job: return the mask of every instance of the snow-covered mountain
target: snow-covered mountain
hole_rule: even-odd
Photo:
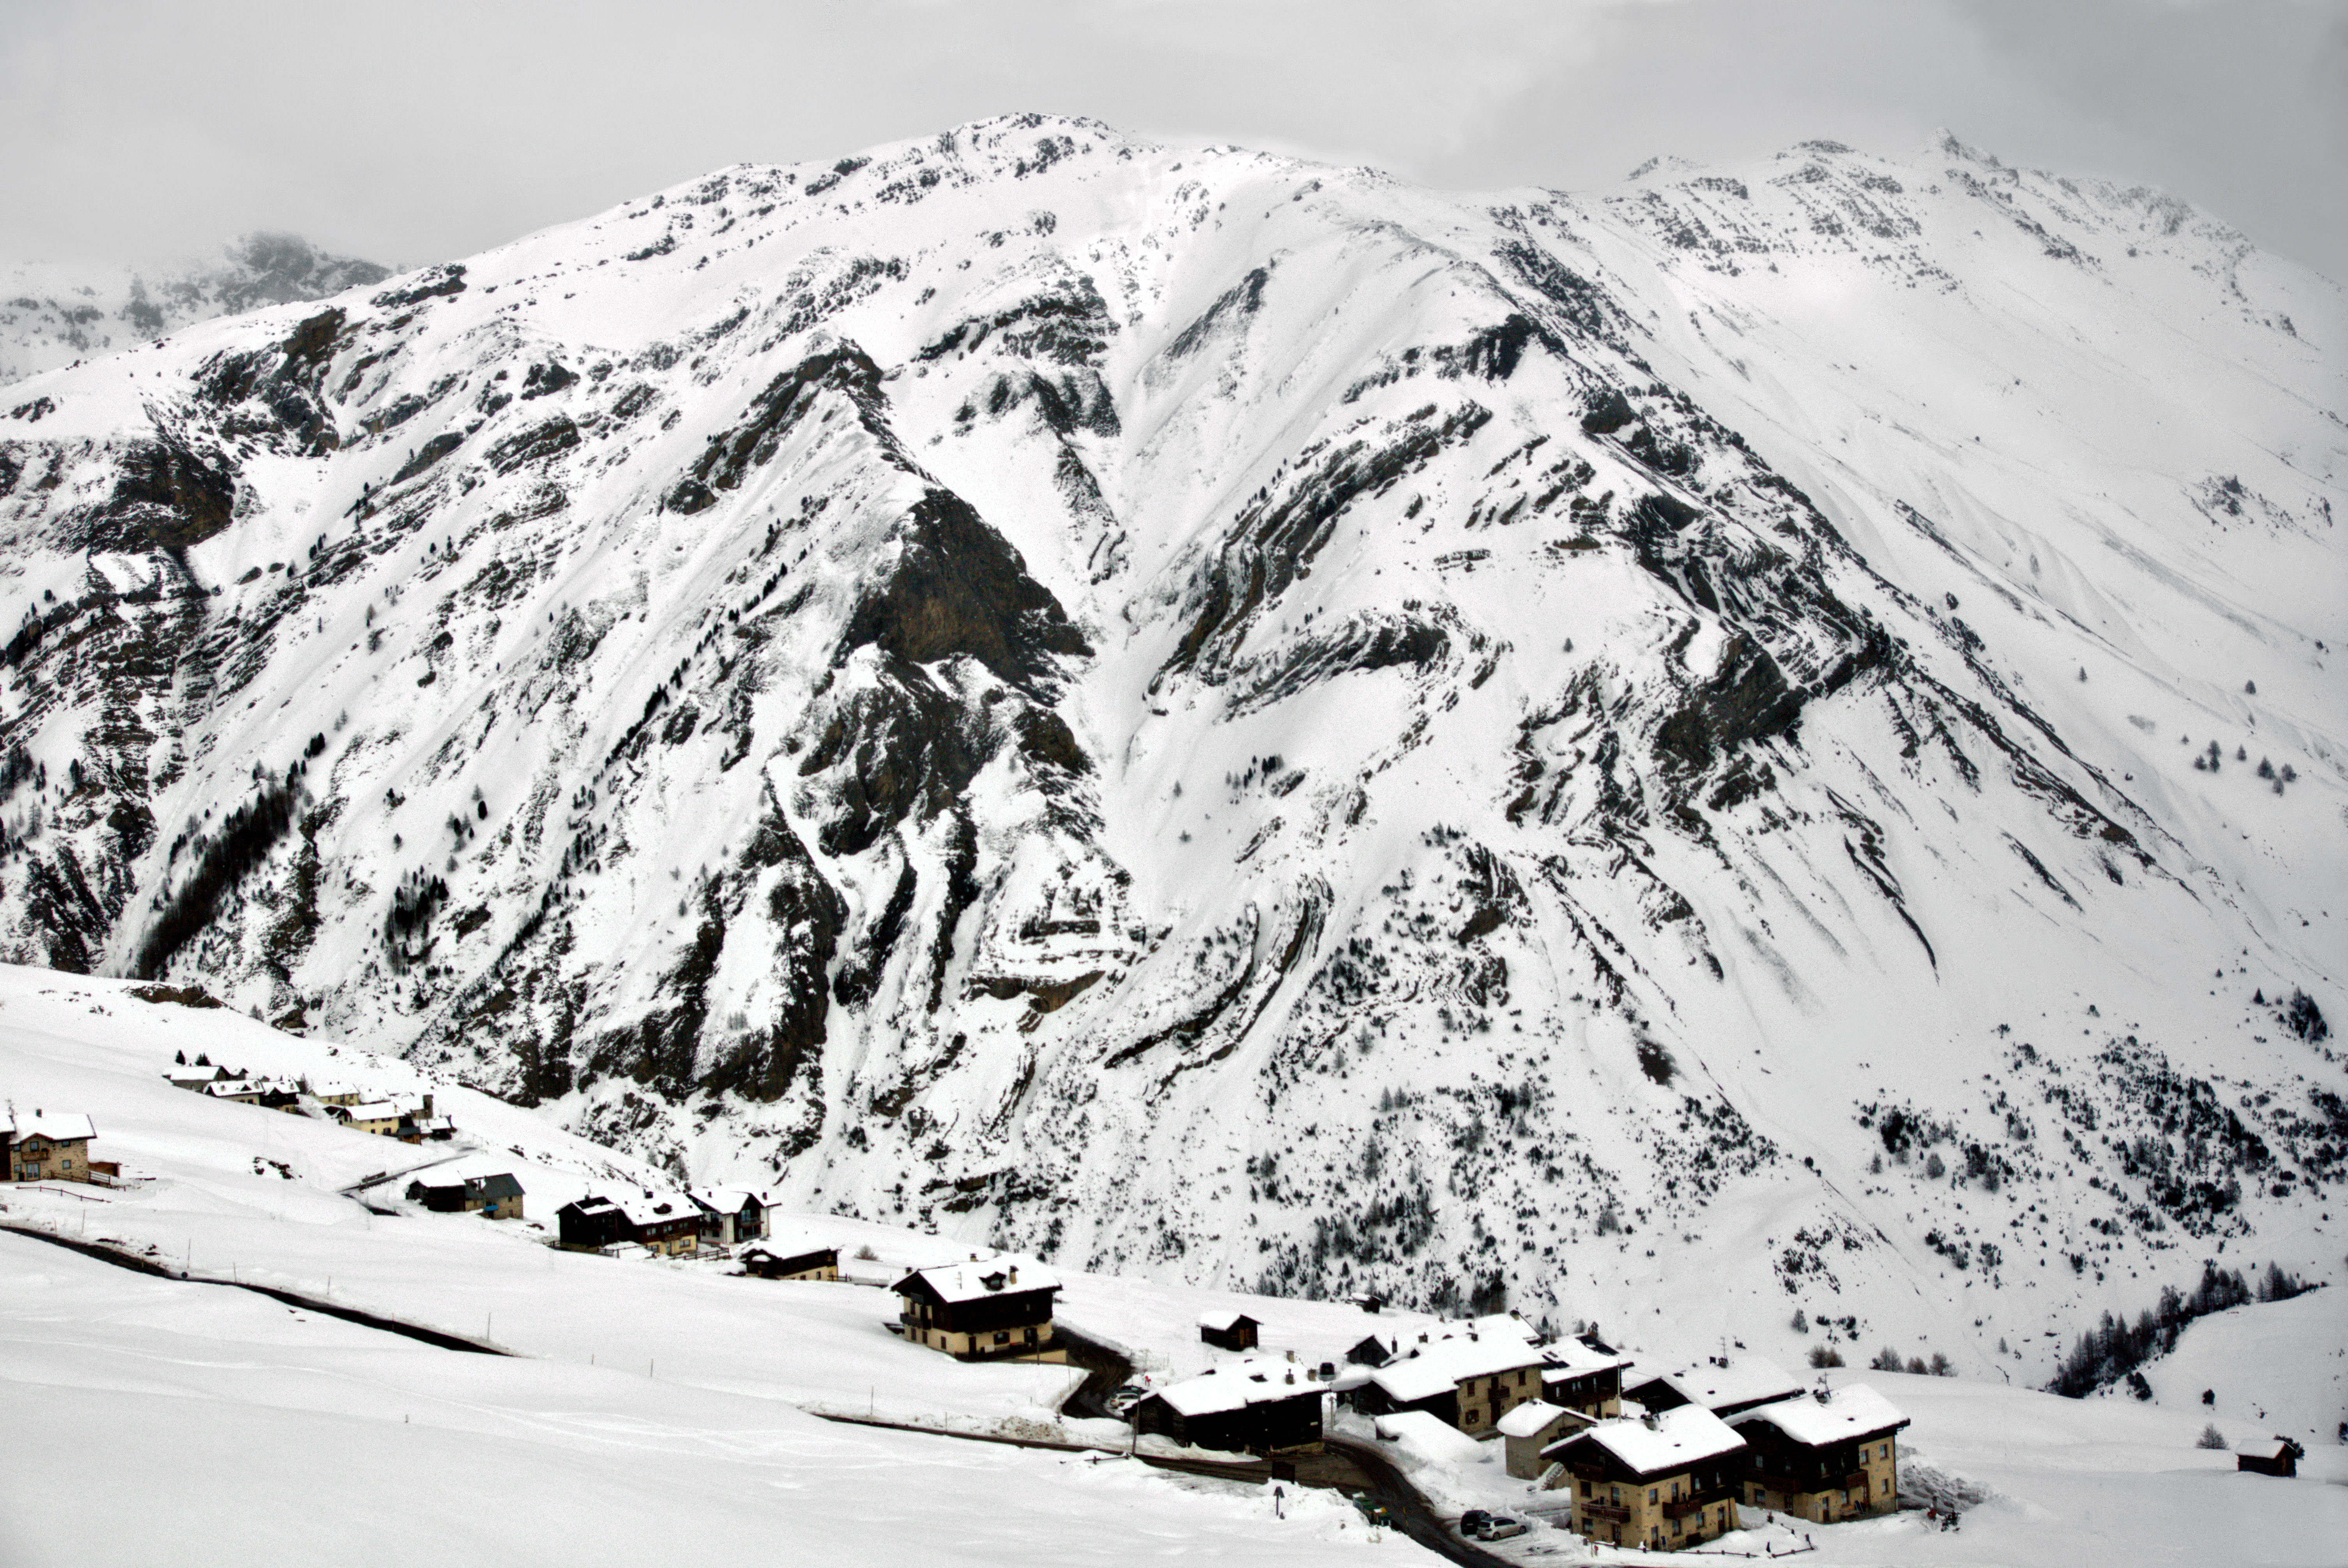
[[[298,235],[260,232],[241,236],[215,257],[149,268],[19,261],[0,263],[0,384],[169,334],[197,322],[271,305],[314,300],[378,282],[390,272],[376,263],[319,251]]]
[[[286,1024],[380,1040],[672,1167],[775,1181],[798,1204],[988,1237],[1078,1265],[1303,1292],[1359,1287],[1605,1320],[1670,1307],[1690,1334],[1801,1308],[1841,1336],[1929,1343],[2038,1377],[2082,1312],[2138,1308],[2220,1250],[2299,1267],[2337,1256],[2326,1211],[2348,1174],[2348,1106],[2323,1021],[2343,974],[2344,714],[2328,644],[2348,633],[2337,511],[2348,499],[2342,292],[2158,193],[2013,169],[1948,138],[1906,160],[1815,142],[1743,170],[1653,164],[1616,191],[1459,197],[1239,149],[1161,149],[1087,123],[1020,116],[819,166],[739,168],[493,251],[306,305],[256,312],[19,384],[0,404],[0,554],[25,608],[5,655],[5,950],[30,962],[196,981]]]

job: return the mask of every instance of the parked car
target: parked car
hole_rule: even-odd
[[[1138,1385],[1126,1384],[1112,1391],[1105,1399],[1105,1406],[1112,1415],[1122,1417],[1147,1396],[1148,1390]]]
[[[1528,1526],[1521,1521],[1509,1515],[1494,1514],[1487,1517],[1476,1538],[1488,1542],[1496,1542],[1526,1533]]]

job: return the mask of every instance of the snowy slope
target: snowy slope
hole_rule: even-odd
[[[296,235],[253,232],[231,242],[217,258],[145,268],[18,261],[0,264],[0,384],[166,335],[196,322],[274,304],[313,300],[379,282],[389,271],[373,263],[319,251]]]
[[[512,1564],[638,1563],[649,1558],[732,1562],[818,1551],[836,1563],[1092,1563],[1129,1550],[1190,1553],[1234,1563],[1352,1562],[1368,1538],[1358,1514],[1334,1493],[1286,1499],[1284,1517],[1262,1488],[1179,1485],[1129,1460],[1103,1461],[829,1424],[774,1401],[572,1362],[455,1355],[285,1307],[250,1294],[141,1277],[18,1236],[0,1235],[0,1397],[77,1440],[32,1444],[0,1492],[0,1551],[15,1563],[66,1556],[107,1568],[185,1562],[191,1537],[217,1556],[271,1562],[412,1563],[420,1549]],[[1388,1535],[1374,1560],[1414,1561],[1419,1549]]]
[[[676,1172],[777,1182],[798,1202],[1174,1280],[1324,1294],[1373,1284],[1422,1306],[1503,1299],[1556,1321],[1682,1315],[1697,1336],[1812,1316],[2035,1381],[2065,1333],[2106,1307],[2133,1313],[2221,1249],[2322,1276],[2348,1147],[2336,1055],[2291,995],[2340,1011],[2343,709],[2327,663],[2343,626],[2341,292],[2163,197],[2014,170],[1950,140],[1900,160],[1813,143],[1751,170],[1652,168],[1615,192],[1457,198],[1242,150],[1162,150],[1087,124],[1020,117],[815,167],[740,169],[318,307],[257,313],[28,383],[0,432],[0,543],[26,617],[9,650],[0,924],[23,961],[198,981],[288,1026],[376,1040]]]
[[[22,1235],[0,1235],[0,1403],[77,1438],[20,1452],[0,1500],[0,1556],[36,1562],[65,1549],[104,1567],[180,1560],[191,1536],[222,1555],[304,1558],[330,1537],[337,1562],[408,1561],[422,1545],[520,1562],[633,1562],[650,1550],[731,1560],[754,1550],[820,1551],[842,1562],[1095,1562],[1148,1553],[1239,1561],[1322,1561],[1370,1543],[1358,1516],[1334,1497],[1177,1478],[1112,1458],[1038,1453],[821,1421],[810,1410],[849,1409],[930,1424],[1084,1437],[1116,1423],[1051,1422],[1066,1375],[1045,1368],[964,1367],[881,1333],[890,1297],[870,1286],[728,1278],[720,1267],[571,1256],[534,1245],[529,1225],[419,1212],[377,1184],[372,1213],[336,1187],[419,1149],[168,1088],[156,1074],[176,1050],[275,1073],[334,1074],[396,1090],[403,1064],[276,1032],[230,1012],[143,1001],[123,983],[15,969],[0,972],[0,1081],[15,1103],[87,1109],[129,1186],[13,1185],[0,1191],[0,1221],[189,1261],[197,1275],[260,1282],[502,1343],[512,1358],[452,1353],[214,1285],[140,1276]],[[2347,1508],[2348,1450],[2318,1442],[2299,1481],[2234,1475],[2230,1455],[2193,1446],[2207,1412],[2110,1398],[2073,1402],[1988,1382],[1856,1372],[1912,1419],[1902,1442],[1911,1481],[1925,1464],[1984,1497],[1952,1538],[1914,1516],[1805,1530],[1827,1563],[2322,1562]],[[1068,1278],[1062,1316],[1122,1343],[1161,1374],[1233,1358],[1197,1343],[1197,1313],[1215,1307],[1260,1316],[1268,1349],[1313,1363],[1375,1328],[1406,1338],[1427,1325],[1418,1317],[1078,1274]],[[2219,1423],[2244,1441],[2265,1425],[2238,1404],[2281,1366],[2306,1368],[2337,1349],[2330,1321],[2303,1310],[2323,1293],[2195,1325],[2173,1361],[2226,1389]],[[511,1136],[521,1153],[465,1158],[520,1172],[534,1207],[572,1190],[590,1163],[599,1182],[650,1173],[448,1083],[421,1078],[478,1145]],[[1538,1501],[1500,1471],[1497,1444],[1453,1444],[1433,1463],[1399,1442],[1390,1451],[1438,1501],[1512,1510]],[[851,1219],[794,1218],[875,1256],[844,1256],[851,1276],[887,1280],[891,1267],[953,1255],[955,1243]],[[1784,1551],[1792,1532],[1755,1512],[1735,1548]],[[1563,1541],[1543,1527],[1509,1549],[1554,1561]],[[1646,1336],[1617,1336],[1653,1366]],[[1416,1549],[1386,1534],[1379,1560]],[[256,1485],[293,1505],[252,1507]]]

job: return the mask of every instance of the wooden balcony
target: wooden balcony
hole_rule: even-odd
[[[1631,1510],[1624,1506],[1591,1501],[1581,1501],[1576,1505],[1585,1518],[1627,1524],[1631,1516]]]
[[[1661,1505],[1666,1518],[1678,1519],[1699,1513],[1715,1504],[1729,1501],[1731,1494],[1725,1491],[1716,1491],[1667,1501]]]

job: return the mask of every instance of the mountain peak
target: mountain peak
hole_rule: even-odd
[[[1018,115],[826,162],[738,167],[383,286],[215,323],[36,380],[0,402],[0,563],[19,603],[0,730],[0,945],[61,968],[132,969],[461,1073],[675,1171],[778,1185],[793,1203],[1200,1280],[1572,1308],[1559,1318],[1771,1299],[1944,1344],[2096,1312],[2128,1268],[2153,1283],[2220,1237],[2303,1264],[2303,1209],[2348,1180],[2311,1031],[2264,998],[2338,991],[2340,730],[2322,650],[2339,636],[2337,371],[2315,330],[2337,292],[2083,181],[1805,147],[1728,169],[1661,164],[1616,190],[1459,196],[1241,153],[1147,147],[1092,123]]]

